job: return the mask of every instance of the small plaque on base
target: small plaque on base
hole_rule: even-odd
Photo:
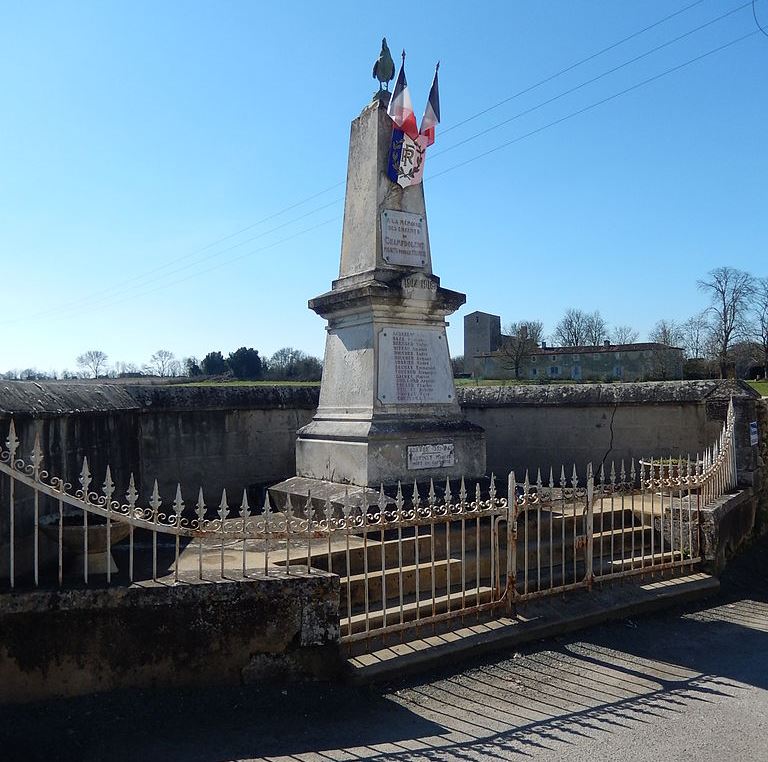
[[[455,464],[454,443],[439,443],[411,446],[407,447],[407,466],[408,470],[429,469],[451,467]]]

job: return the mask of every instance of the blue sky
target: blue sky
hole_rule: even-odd
[[[767,36],[756,34],[667,76],[526,137],[537,129],[756,30],[750,6],[525,115],[515,116],[743,5],[723,0],[585,0],[411,4],[394,13],[374,3],[139,2],[0,2],[0,368],[75,369],[75,356],[90,348],[106,351],[111,361],[142,364],[160,347],[182,357],[252,345],[266,356],[286,345],[322,356],[325,323],[306,308],[307,299],[326,291],[338,270],[349,123],[368,102],[375,86],[369,74],[384,34],[395,51],[408,50],[407,72],[416,111],[423,110],[435,61],[440,59],[442,122],[427,162],[425,186],[435,272],[446,287],[467,293],[467,306],[451,318],[451,353],[462,353],[462,315],[477,309],[502,314],[502,320],[542,319],[548,332],[568,306],[599,310],[611,324],[632,324],[644,337],[658,318],[684,319],[705,305],[695,281],[715,266],[728,265],[768,276]],[[693,6],[633,39],[470,121],[463,120],[687,6]],[[768,0],[757,0],[756,12],[768,29]],[[509,142],[509,146],[455,167]]]

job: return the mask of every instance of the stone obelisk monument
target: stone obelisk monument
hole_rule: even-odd
[[[483,429],[466,421],[457,401],[446,334],[446,318],[466,302],[465,294],[443,288],[433,271],[423,183],[402,187],[388,178],[387,169],[393,134],[393,122],[386,112],[390,94],[382,90],[351,124],[351,129],[339,277],[332,284],[331,290],[309,301],[309,307],[328,322],[319,406],[312,421],[297,432],[296,477],[276,486],[275,491],[315,496],[340,494],[330,485],[355,485],[374,488],[418,481],[483,477],[485,470],[485,438]]]

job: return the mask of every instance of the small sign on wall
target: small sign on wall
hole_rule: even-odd
[[[759,442],[758,427],[758,421],[754,421],[749,423],[750,437],[750,446],[757,446]]]
[[[427,444],[407,447],[407,470],[453,467],[455,463],[454,443],[442,443],[438,444]]]

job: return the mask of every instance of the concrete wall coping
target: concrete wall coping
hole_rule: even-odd
[[[77,413],[107,413],[115,411],[140,410],[271,409],[299,408],[315,410],[319,399],[319,386],[219,386],[151,385],[113,383],[6,381],[0,383],[0,414],[59,415]]]
[[[700,403],[712,400],[726,400],[731,397],[745,399],[759,398],[759,394],[744,382],[723,380],[708,380],[704,381],[669,381],[622,383],[521,385],[462,387],[457,391],[461,407],[550,406],[610,406],[615,405]]]
[[[136,410],[178,410],[287,409],[294,408],[312,410],[318,406],[319,386],[202,386],[67,382],[0,381],[0,414],[29,414],[37,416]],[[585,384],[555,384],[461,387],[456,390],[461,406],[477,408],[514,406],[603,406],[607,405],[700,403],[711,400],[726,400],[730,397],[756,400],[760,395],[742,381],[707,380],[703,381],[685,381]]]
[[[179,605],[199,600],[213,601],[229,599],[245,586],[263,591],[266,595],[298,595],[301,590],[312,585],[338,587],[337,575],[317,569],[310,574],[299,572],[288,573],[280,570],[271,570],[269,576],[254,576],[244,579],[218,580],[213,584],[208,580],[199,580],[192,574],[179,574],[183,584],[174,585],[167,582],[146,580],[134,585],[53,590],[22,590],[0,596],[0,615],[5,616],[24,614],[89,610],[119,609],[129,606],[133,609],[153,608],[167,606],[170,602]]]
[[[2,381],[0,385],[0,413],[15,414],[47,414],[58,415],[76,413],[106,412],[137,409],[139,405],[125,386],[119,384],[71,382]]]

